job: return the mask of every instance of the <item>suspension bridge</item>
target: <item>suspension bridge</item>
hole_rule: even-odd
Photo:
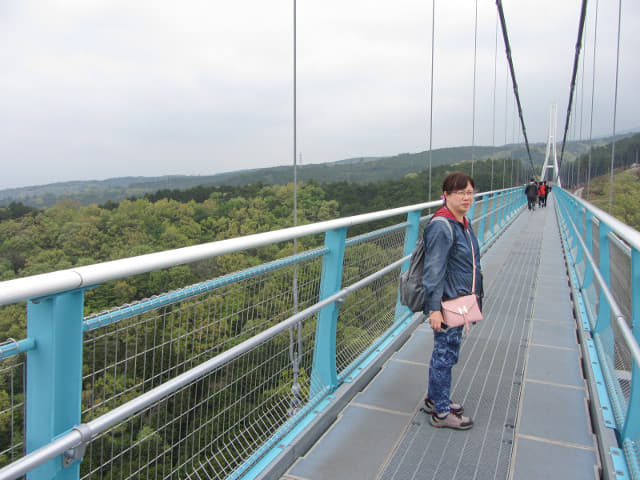
[[[414,314],[399,303],[398,276],[407,266],[415,243],[439,200],[12,280],[0,283],[0,305],[27,302],[27,337],[0,343],[0,375],[6,387],[0,417],[9,445],[0,454],[0,479],[154,478],[319,480],[324,479],[527,478],[640,478],[640,392],[638,332],[640,312],[640,233],[570,192],[569,165],[555,154],[555,128],[550,127],[547,155],[540,177],[556,181],[546,208],[528,212],[521,185],[477,193],[469,217],[480,242],[486,287],[485,318],[464,337],[460,363],[455,367],[452,397],[463,404],[476,423],[469,432],[443,431],[432,428],[421,408],[425,393],[432,336],[422,314]],[[100,312],[85,312],[85,292],[107,282],[299,239],[323,237],[316,246],[273,261]],[[510,72],[526,145],[526,131],[513,64]],[[505,17],[497,1],[507,55],[511,56]],[[579,51],[577,47],[565,135],[568,129]],[[529,156],[530,174],[538,175]],[[583,8],[578,45],[582,43]],[[376,227],[384,219],[390,226]]]

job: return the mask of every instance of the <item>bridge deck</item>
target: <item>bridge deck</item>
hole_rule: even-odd
[[[459,363],[453,371],[452,399],[464,404],[466,411],[475,421],[474,429],[464,432],[435,429],[429,425],[428,418],[420,409],[426,390],[432,336],[429,325],[421,323],[401,349],[393,354],[366,388],[355,396],[321,438],[283,475],[282,480],[370,479],[397,480],[441,478],[462,479],[535,479],[544,478],[581,479],[597,477],[599,463],[595,440],[591,432],[587,403],[588,394],[581,371],[581,357],[552,197],[547,208],[523,213],[482,258],[485,281],[485,320],[473,328],[463,341]]]

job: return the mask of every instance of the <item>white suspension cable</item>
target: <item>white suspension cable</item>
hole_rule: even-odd
[[[431,61],[430,84],[430,102],[429,115],[430,115],[429,122],[429,172],[428,176],[429,180],[428,191],[428,201],[431,201],[432,197],[432,143],[433,121],[433,101],[434,79],[434,53],[435,31],[435,0],[432,0],[432,18],[431,41]]]
[[[582,132],[583,122],[584,100],[584,83],[585,71],[586,55],[582,55],[582,73],[581,77],[580,100],[580,108],[579,139],[581,140],[583,139]],[[585,30],[584,34],[586,39],[587,35],[588,25],[585,21]]]
[[[292,394],[289,411],[289,415],[294,415],[300,408],[302,404],[300,397],[301,388],[298,380],[299,372],[300,357],[302,350],[301,321],[289,327],[289,352],[293,376],[292,380],[291,393]],[[293,175],[293,227],[297,227],[297,165],[296,161],[297,157],[297,17],[296,0],[293,0]],[[296,263],[293,268],[293,283],[292,287],[293,305],[293,311],[294,315],[298,313],[298,264]],[[293,238],[293,254],[297,255],[297,238]],[[293,337],[297,332],[297,339]]]
[[[619,67],[620,55],[620,43],[621,21],[621,14],[622,0],[619,0],[618,22],[617,39],[616,68],[614,101],[613,123],[611,163],[610,181],[609,204],[609,208],[608,213],[611,214],[612,210],[613,186],[615,152],[616,138],[615,140],[616,130],[617,104],[618,92]]]
[[[597,40],[598,12],[599,0],[596,0],[594,29],[593,58],[592,79],[591,102],[590,120],[589,143],[588,171],[587,174],[587,190],[586,195],[588,201],[590,198],[591,165],[593,147],[592,143],[593,137],[593,116],[594,108],[595,86],[596,64]]]
[[[498,34],[498,20],[499,22],[497,11],[496,14],[495,37],[494,60],[494,73],[493,96],[493,108],[492,131],[492,146],[495,147],[496,119],[496,102],[497,80],[497,56]],[[490,190],[493,190],[494,172],[494,160],[492,157],[491,165]]]
[[[475,125],[476,97],[476,87],[477,65],[477,41],[478,19],[478,0],[475,0],[475,18],[474,41],[474,56],[473,79],[473,96],[472,119],[472,133],[471,156],[471,175],[473,178],[474,170],[474,164],[475,142]]]

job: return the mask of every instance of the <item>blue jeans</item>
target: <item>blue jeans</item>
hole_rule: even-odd
[[[436,412],[440,414],[448,413],[450,408],[451,369],[458,361],[463,326],[459,326],[438,332],[434,331],[434,345],[429,370],[428,396],[434,404]]]

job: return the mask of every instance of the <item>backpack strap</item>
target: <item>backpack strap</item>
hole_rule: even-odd
[[[472,276],[472,287],[471,292],[475,294],[475,281],[476,273],[475,254],[475,250],[473,245],[473,241],[471,238],[470,234],[466,228],[464,233],[467,233],[472,253],[472,269],[473,267]],[[451,237],[452,243],[454,239],[454,235],[453,230],[449,221],[446,217],[439,216],[437,217],[432,217],[431,221],[439,220],[445,222],[448,227]]]
[[[451,237],[451,238],[452,243],[454,239],[453,234],[454,236],[453,231],[451,225],[449,221],[446,217],[442,216],[433,216],[430,221],[444,221],[447,226],[449,230]]]
[[[472,253],[472,269],[473,267],[472,274],[472,286],[471,293],[475,295],[475,285],[476,271],[475,254],[475,250],[473,245],[473,241],[468,230],[466,232],[469,239],[470,244]]]

